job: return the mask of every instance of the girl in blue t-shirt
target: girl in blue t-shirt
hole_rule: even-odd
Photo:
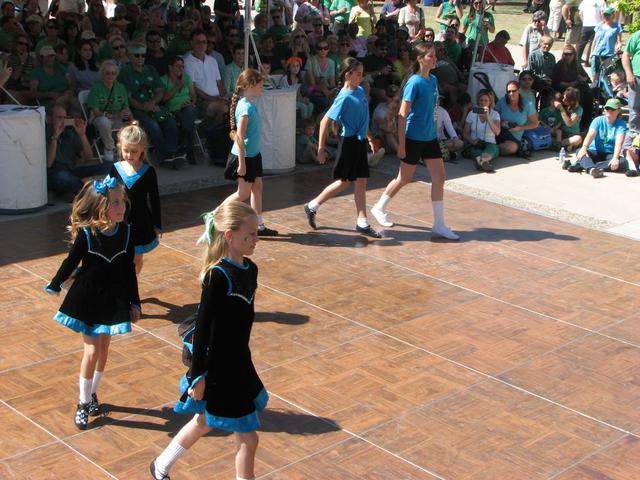
[[[264,84],[265,77],[257,70],[249,68],[243,71],[238,77],[231,101],[230,114],[231,138],[234,142],[225,171],[225,178],[238,181],[238,189],[222,202],[237,201],[244,201],[250,197],[251,206],[257,212],[259,224],[258,231],[259,236],[277,236],[278,232],[265,226],[263,220],[262,211],[263,171],[260,150],[260,118],[258,110],[252,101],[261,94]]]
[[[381,238],[380,234],[370,226],[366,214],[366,187],[369,170],[367,155],[367,140],[373,149],[373,137],[369,129],[369,106],[364,90],[360,85],[363,75],[363,64],[354,58],[348,57],[341,64],[340,79],[343,83],[343,87],[321,121],[320,126],[317,160],[320,164],[326,163],[325,146],[330,121],[340,122],[342,126],[340,137],[339,151],[333,170],[334,181],[329,185],[316,197],[303,206],[309,223],[313,229],[317,229],[315,218],[320,205],[346,189],[350,184],[354,183],[354,197],[357,211],[356,232],[375,238]]]
[[[402,100],[398,114],[398,157],[400,161],[399,173],[388,185],[378,202],[372,207],[371,212],[381,225],[387,227],[394,226],[385,210],[392,197],[396,195],[402,187],[411,182],[418,162],[421,158],[427,167],[432,180],[431,189],[431,196],[434,218],[432,233],[450,240],[459,240],[458,236],[445,224],[443,203],[445,172],[441,150],[437,135],[436,113],[438,94],[438,83],[436,77],[429,72],[436,67],[436,53],[433,43],[427,42],[414,48],[417,59],[413,67],[413,73],[406,81],[401,90]]]

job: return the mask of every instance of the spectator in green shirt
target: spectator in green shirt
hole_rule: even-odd
[[[114,61],[106,60],[101,65],[99,71],[101,80],[95,83],[90,91],[87,104],[90,109],[90,121],[97,129],[104,147],[104,159],[113,162],[115,146],[112,134],[114,129],[119,129],[123,123],[128,121],[133,117],[129,108],[128,95],[125,86],[117,80],[119,70]]]
[[[168,45],[167,54],[170,57],[177,55],[182,56],[191,50],[191,35],[195,26],[193,20],[189,19],[180,22],[179,32]]]
[[[184,60],[178,56],[173,56],[168,63],[168,74],[159,78],[164,91],[163,100],[170,111],[171,111],[178,121],[183,143],[189,163],[195,164],[195,121],[197,118],[197,95],[192,80],[188,74],[184,73]]]
[[[481,14],[482,4],[482,0],[474,0],[470,10],[463,20],[463,32],[467,38],[467,43],[470,48],[473,48],[478,34],[479,26],[482,25],[482,35],[480,41],[480,45],[485,45],[489,42],[488,37],[488,32],[495,33],[495,21],[493,15],[486,11]]]
[[[40,51],[40,65],[34,68],[29,75],[30,87],[29,93],[32,99],[39,101],[46,109],[50,109],[54,104],[59,104],[64,105],[66,110],[74,116],[79,116],[80,112],[80,107],[72,87],[72,82],[64,67],[60,66],[56,61],[56,54],[53,48],[49,46],[44,46]]]
[[[629,39],[625,50],[623,54],[622,60],[627,79],[628,85],[629,125],[630,129],[636,131],[640,131],[640,95],[638,95],[640,76],[640,31],[636,31]]]

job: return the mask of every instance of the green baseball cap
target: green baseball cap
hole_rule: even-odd
[[[603,15],[614,15],[616,11],[615,8],[611,7],[606,7],[602,12]]]
[[[619,99],[615,98],[610,98],[606,103],[604,107],[606,109],[619,110],[622,106],[622,105]]]

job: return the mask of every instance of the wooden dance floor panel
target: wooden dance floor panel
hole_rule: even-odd
[[[411,183],[390,203],[390,214],[397,223],[380,241],[355,235],[355,210],[351,194],[328,201],[317,213],[318,231],[310,231],[301,207],[329,181],[326,171],[265,179],[265,221],[282,235],[260,241],[254,258],[260,269],[257,315],[251,343],[255,364],[272,398],[263,416],[255,474],[264,479],[527,479],[640,479],[640,251],[636,242],[456,194],[446,193],[447,221],[462,237],[460,243],[430,239],[431,214],[428,183]],[[51,320],[61,299],[43,294],[43,286],[54,274],[66,252],[64,215],[46,215],[3,222],[0,255],[0,479],[147,479],[149,463],[188,419],[172,412],[183,368],[176,325],[194,312],[201,293],[197,282],[201,248],[195,244],[203,229],[199,215],[217,205],[234,187],[229,186],[163,197],[164,236],[160,247],[147,256],[139,282],[144,316],[129,335],[115,337],[99,395],[107,414],[93,421],[89,430],[81,432],[73,425],[82,345],[80,337]],[[234,479],[234,436],[216,430],[193,447],[171,471],[172,479]],[[379,197],[388,177],[373,175],[368,195],[370,205]]]

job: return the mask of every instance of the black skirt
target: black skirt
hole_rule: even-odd
[[[333,169],[333,178],[340,180],[353,182],[358,178],[368,178],[370,175],[367,154],[367,143],[365,139],[359,140],[356,135],[351,137],[341,137],[336,162]]]
[[[237,180],[237,178],[243,178],[246,182],[251,183],[255,182],[255,179],[263,176],[261,153],[253,157],[245,157],[246,170],[245,175],[239,177],[237,173],[238,167],[238,156],[232,153],[231,153],[228,158],[224,174],[224,177],[229,180]]]

